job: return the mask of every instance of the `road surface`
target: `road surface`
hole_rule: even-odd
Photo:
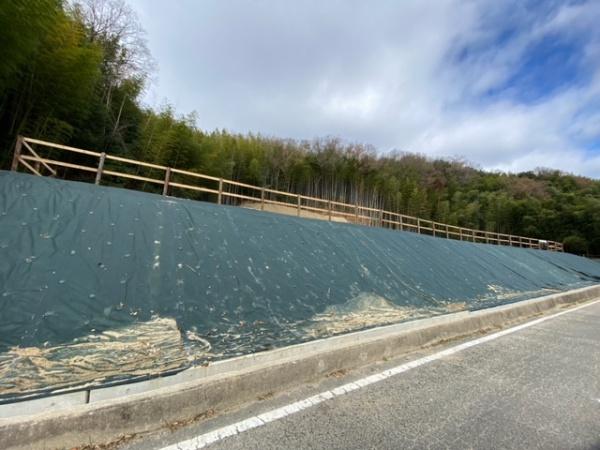
[[[347,374],[335,374],[317,385],[307,386],[274,398],[263,399],[246,408],[171,432],[147,437],[123,446],[131,450],[177,448],[191,450],[208,441],[215,440],[208,448],[225,450],[244,449],[297,449],[438,448],[460,449],[488,448],[600,449],[600,300],[557,316],[549,316],[491,339],[481,338],[430,350]],[[323,392],[335,392],[336,387],[376,374],[390,375],[381,380],[319,402],[313,406],[293,407],[280,418],[273,419],[273,411]],[[227,435],[231,423],[238,432],[250,424],[260,425],[234,435],[219,438],[214,435]],[[274,420],[255,420],[257,416]],[[390,376],[395,367],[402,367]]]

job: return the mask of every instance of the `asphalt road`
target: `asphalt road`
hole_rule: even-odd
[[[600,302],[549,320],[427,363],[250,430],[216,441],[210,448],[227,450],[240,449],[321,449],[416,448],[485,449],[489,448],[600,449]],[[316,385],[302,387],[278,397],[259,401],[244,409],[166,434],[152,436],[126,446],[130,449],[161,448],[199,436],[216,429],[285,405],[349,382],[440,351],[436,349],[367,368],[338,378],[333,376]],[[185,449],[194,448],[188,441]]]

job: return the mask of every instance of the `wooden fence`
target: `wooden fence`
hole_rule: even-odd
[[[168,195],[172,187],[215,195],[217,204],[222,204],[225,199],[234,199],[238,202],[252,202],[264,210],[266,204],[270,204],[293,208],[299,217],[305,211],[320,214],[328,219],[343,218],[347,221],[363,225],[378,226],[403,231],[410,231],[440,237],[482,243],[559,251],[563,251],[562,243],[525,237],[467,228],[440,223],[434,221],[369,207],[291,193],[247,184],[221,178],[112,155],[102,152],[96,152],[19,136],[16,143],[11,170],[16,171],[21,165],[35,175],[42,176],[46,170],[50,176],[57,176],[56,166],[88,172],[95,175],[95,184],[100,184],[103,176],[111,176],[150,183],[162,187],[162,195]],[[94,166],[79,164],[41,157],[35,149],[34,145],[41,154],[39,147],[60,150],[98,159]],[[108,169],[105,166],[108,161],[160,171],[163,175],[161,179]],[[174,181],[177,175],[214,184],[210,187]]]

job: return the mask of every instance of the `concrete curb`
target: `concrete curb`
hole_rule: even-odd
[[[92,443],[105,443],[118,440],[123,436],[154,431],[177,422],[192,420],[211,410],[222,411],[255,400],[261,396],[320,378],[336,370],[349,370],[425,347],[478,333],[488,332],[516,324],[546,312],[600,297],[600,285],[593,286],[473,312],[462,312],[367,330],[232,359],[188,370],[176,375],[144,382],[52,397],[41,402],[37,400],[9,405],[3,405],[5,414],[12,413],[10,418],[0,419],[0,433],[3,449],[69,448]]]

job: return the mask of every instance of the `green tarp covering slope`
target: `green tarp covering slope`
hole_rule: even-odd
[[[226,358],[372,326],[467,309],[478,309],[600,282],[600,263],[563,253],[463,242],[383,229],[297,218],[132,191],[0,171],[0,398],[8,398],[87,382],[102,383],[177,370],[212,359]]]

